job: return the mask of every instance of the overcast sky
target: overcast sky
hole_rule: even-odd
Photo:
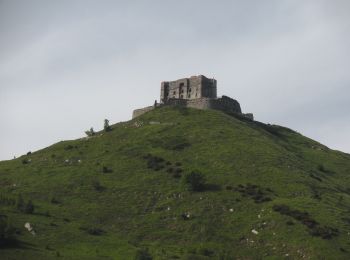
[[[201,74],[218,80],[218,95],[227,95],[238,100],[244,112],[252,112],[257,120],[289,127],[334,149],[350,153],[350,0],[226,0],[216,1],[194,0],[94,1],[0,0],[0,160],[10,159],[30,151],[35,151],[62,140],[80,138],[91,126],[98,130],[102,128],[104,118],[108,118],[112,123],[129,120],[133,109],[153,104],[160,94],[160,82]]]

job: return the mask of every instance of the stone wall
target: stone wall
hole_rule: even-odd
[[[154,109],[156,107],[152,106],[148,106],[150,107],[147,107],[139,109],[134,110],[133,113],[132,118],[135,118],[145,113]]]
[[[178,106],[187,107],[204,110],[209,109],[213,109],[218,110],[229,113],[234,113],[239,114],[249,119],[254,120],[253,114],[250,113],[246,114],[242,114],[241,108],[239,102],[231,98],[226,96],[222,96],[221,98],[201,98],[189,100],[183,99],[170,99],[164,104],[158,104],[157,107],[166,106]],[[145,113],[154,109],[154,105],[140,109],[133,110],[133,114],[132,118],[135,118]]]
[[[241,111],[240,104],[235,100],[226,96],[224,96],[220,98],[200,98],[191,100],[177,99],[170,99],[164,104],[167,105],[175,105],[194,108],[199,109],[214,109],[223,111],[228,112],[237,113],[241,114],[242,112]]]
[[[254,120],[254,116],[253,113],[245,113],[247,114],[243,114],[243,116],[251,120]]]
[[[166,81],[161,83],[161,90],[160,103],[166,103],[170,99],[184,99],[188,100],[206,97],[211,98],[217,98],[217,81],[214,79],[209,79],[202,75],[198,76],[193,76],[189,78],[185,78],[174,81]]]
[[[240,114],[242,113],[241,108],[239,102],[231,98],[226,96],[222,96],[221,98],[215,99],[211,99],[210,102],[210,108],[213,109],[220,110],[226,112],[236,113]]]

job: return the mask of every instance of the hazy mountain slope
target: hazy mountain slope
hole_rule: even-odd
[[[216,111],[173,108],[160,108],[128,122],[116,124],[110,132],[102,132],[93,138],[61,142],[42,150],[15,160],[0,162],[0,186],[1,190],[0,215],[6,215],[18,230],[15,237],[20,243],[3,245],[0,251],[0,259],[44,259],[60,257],[70,259],[133,259],[137,253],[147,255],[145,247],[154,259],[258,259],[264,257],[274,259],[288,258],[295,259],[349,259],[350,252],[350,155],[333,151],[322,145],[286,128],[248,121]],[[184,182],[184,176],[193,171],[201,172],[207,179],[203,192],[189,192]],[[32,200],[35,206],[34,214],[27,214],[18,210],[14,204],[19,193],[25,201]],[[26,222],[33,224],[36,235],[31,234],[23,227]]]

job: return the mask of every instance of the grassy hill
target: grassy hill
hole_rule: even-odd
[[[166,107],[157,109],[131,121],[113,125],[111,132],[99,132],[94,137],[61,142],[44,149],[13,160],[0,162],[0,218],[2,225],[15,227],[12,239],[2,239],[0,259],[135,259],[231,259],[350,259],[350,155],[332,150],[287,128],[253,122],[217,111],[207,111]],[[199,191],[193,191],[195,182],[185,182],[199,175]],[[35,236],[24,227],[25,223],[30,223],[34,230]],[[29,199],[34,204],[34,213],[28,205]]]

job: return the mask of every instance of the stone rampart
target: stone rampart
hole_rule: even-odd
[[[239,114],[253,120],[253,114],[242,114],[241,108],[239,102],[231,98],[226,96],[222,96],[221,98],[205,98],[191,99],[191,100],[171,98],[166,103],[162,104],[158,104],[157,106],[176,106],[187,107],[204,110],[209,109],[213,109],[218,110],[229,113],[234,113]],[[133,110],[133,119],[145,113],[154,109],[154,106],[151,106],[140,109]]]
[[[152,106],[150,106],[143,108],[134,110],[133,113],[132,118],[135,118],[145,113],[154,109],[156,107]]]

